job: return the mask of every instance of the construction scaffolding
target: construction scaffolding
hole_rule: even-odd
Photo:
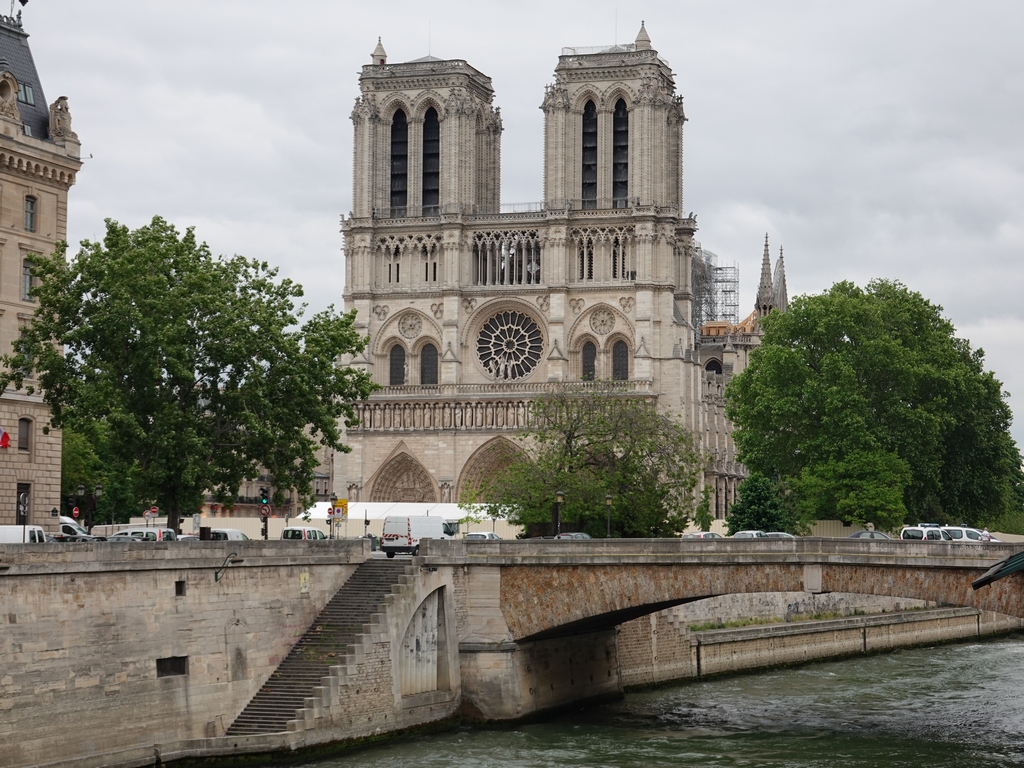
[[[693,293],[692,312],[691,320],[695,328],[699,329],[708,322],[723,321],[733,324],[739,323],[738,311],[739,305],[739,275],[737,266],[719,266],[717,255],[698,244],[693,247],[691,262],[691,280]]]

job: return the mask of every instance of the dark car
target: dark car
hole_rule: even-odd
[[[849,538],[864,539],[884,539],[891,540],[892,537],[880,531],[875,531],[863,530],[854,533],[849,536]]]
[[[88,542],[105,541],[106,539],[102,537],[80,534],[55,534],[47,538],[47,542],[55,542],[59,543],[64,542]]]

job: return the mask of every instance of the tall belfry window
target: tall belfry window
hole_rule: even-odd
[[[612,350],[612,376],[613,380],[628,380],[629,375],[628,354],[628,349],[627,344],[623,341],[619,340],[614,343]]]
[[[408,158],[408,127],[406,114],[400,109],[394,115],[391,127],[391,171],[390,180],[391,184],[390,203],[393,216],[406,216],[407,196]]]
[[[627,206],[628,190],[628,161],[629,147],[628,124],[628,112],[624,100],[620,99],[616,102],[613,118],[613,157],[612,180],[612,195],[614,208],[623,208]]]
[[[440,137],[438,115],[435,109],[431,107],[424,116],[423,129],[422,188],[422,197],[423,215],[437,215],[439,211],[440,143]]]
[[[597,114],[595,104],[589,100],[584,107],[582,126],[582,179],[581,196],[583,209],[595,209],[597,201]]]

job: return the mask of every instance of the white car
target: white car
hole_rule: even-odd
[[[982,530],[961,526],[944,526],[940,529],[949,535],[952,541],[964,543],[986,543],[986,541],[999,542],[999,540],[989,534],[989,539],[984,539]]]
[[[907,526],[902,529],[899,538],[902,540],[919,541],[951,541],[952,538],[949,533],[940,527],[928,525],[920,526]]]
[[[249,537],[241,531],[236,529],[215,529],[217,528],[211,530],[211,540],[249,540]]]
[[[130,541],[172,541],[176,540],[176,534],[169,528],[146,527],[144,528],[130,528],[119,531],[107,537],[107,541],[117,542]]]
[[[743,531],[738,531],[730,537],[735,538],[763,538],[765,539],[770,538],[766,532],[758,530],[745,530]]]
[[[500,536],[493,532],[472,532],[465,535],[465,540],[501,540]]]

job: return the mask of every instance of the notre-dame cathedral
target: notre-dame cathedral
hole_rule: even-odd
[[[712,459],[705,480],[713,486],[716,515],[723,518],[746,471],[736,461],[723,401],[724,382],[741,369],[760,337],[757,317],[785,305],[785,279],[770,273],[767,246],[756,311],[742,323],[693,327],[691,259],[697,220],[682,209],[684,109],[671,72],[642,26],[634,44],[563,50],[541,106],[545,116],[543,201],[505,208],[500,201],[500,146],[502,123],[490,79],[465,61],[427,57],[404,63],[389,63],[380,41],[361,73],[354,111],[353,211],[343,221],[346,259],[345,306],[357,310],[357,326],[370,340],[364,353],[344,362],[368,371],[382,388],[358,408],[360,424],[346,434],[352,453],[335,455],[335,490],[353,501],[452,502],[507,459],[515,433],[525,427],[530,399],[568,383],[611,380],[628,392],[651,398],[700,435]]]

